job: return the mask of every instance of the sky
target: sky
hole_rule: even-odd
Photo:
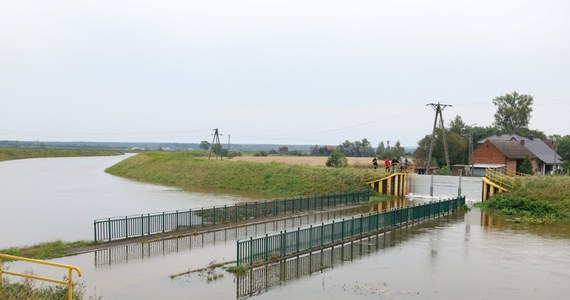
[[[82,0],[18,1],[0,0],[0,140],[156,142],[190,142],[211,141],[214,128],[219,128],[224,144],[229,137],[232,143],[337,145],[346,140],[354,141],[366,138],[375,146],[381,141],[413,146],[432,130],[435,113],[427,104],[439,102],[452,105],[443,111],[445,124],[459,114],[468,125],[492,126],[495,110],[491,99],[515,91],[535,97],[529,127],[550,134],[570,135],[570,17],[570,0],[400,0],[396,1],[372,0],[341,1],[329,0],[211,0],[205,1],[183,0]]]

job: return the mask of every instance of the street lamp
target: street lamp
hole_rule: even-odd
[[[476,123],[472,123],[474,124],[469,125],[469,142],[468,157],[468,161],[470,168],[470,175],[473,175],[473,157],[472,159],[473,153],[473,127],[478,124]]]

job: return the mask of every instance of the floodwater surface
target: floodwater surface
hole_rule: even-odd
[[[192,193],[173,188],[136,182],[108,174],[103,171],[127,157],[123,156],[56,158],[26,159],[0,162],[0,203],[2,208],[0,212],[0,228],[10,228],[0,232],[0,249],[15,246],[22,246],[59,239],[69,241],[93,239],[93,223],[94,219],[200,207],[236,203],[247,198],[218,194]]]
[[[330,249],[264,267],[255,268],[238,277],[218,267],[170,278],[170,276],[205,267],[214,263],[234,261],[236,257],[236,240],[325,221],[377,210],[377,206],[327,213],[177,239],[135,244],[58,259],[52,261],[80,267],[84,275],[78,280],[85,286],[85,298],[101,296],[105,299],[230,299],[251,297],[255,299],[516,299],[567,299],[570,289],[570,223],[532,226],[512,223],[508,219],[488,216],[475,207],[466,213],[457,213]],[[39,242],[52,235],[90,236],[93,218],[146,212],[224,204],[243,199],[214,195],[195,198],[194,194],[125,180],[103,173],[103,169],[122,158],[83,158],[69,161],[79,168],[58,166],[59,159],[31,160],[22,164],[14,162],[0,163],[0,177],[21,189],[7,188],[10,192],[2,191],[2,205],[11,208],[9,215],[2,209],[1,228],[8,228],[34,214],[29,227],[13,229],[20,235],[5,237],[7,230],[2,230],[1,244]],[[11,271],[33,270],[36,274],[62,278],[65,274],[19,262],[5,263]],[[60,219],[69,220],[78,228],[70,228]],[[66,174],[71,177],[91,174],[81,179],[53,175]],[[7,203],[5,194],[16,200]],[[73,204],[78,198],[90,200]],[[50,230],[45,224],[57,226]],[[54,168],[68,171],[55,172]],[[55,209],[43,201],[60,208]],[[34,205],[25,205],[24,200]]]

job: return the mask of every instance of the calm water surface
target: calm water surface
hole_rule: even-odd
[[[104,172],[105,168],[109,167],[126,158],[126,156],[108,156],[103,157],[53,158],[29,159],[0,162],[0,228],[10,228],[10,230],[0,232],[0,248],[26,245],[58,239],[69,240],[93,239],[93,221],[98,218],[110,217],[234,203],[246,198],[218,194],[190,193],[173,188],[141,183],[110,175]]]
[[[298,273],[275,274],[268,271],[266,276],[255,278],[256,282],[266,282],[265,288],[256,289],[253,298],[260,299],[567,299],[570,292],[570,228],[568,224],[552,226],[530,226],[511,223],[504,219],[490,217],[473,208],[469,213],[456,214],[401,230],[364,242],[353,259],[335,262],[332,266],[320,267],[317,259],[311,260],[316,269],[310,274]],[[332,218],[343,218],[342,212],[275,223],[174,240],[132,245],[60,259],[53,261],[80,266],[84,274],[81,280],[85,285],[87,296],[95,295],[110,299],[234,299],[243,292],[236,277],[218,268],[211,272],[224,275],[221,279],[208,282],[208,272],[199,272],[170,279],[169,275],[207,266],[211,262],[231,261],[235,259],[236,240],[287,228],[292,228]],[[100,207],[91,203],[89,208],[80,207],[74,212],[80,215],[93,213],[87,210],[111,210],[111,215],[119,215],[129,208],[132,213],[149,210],[164,210],[154,202],[168,199],[172,209],[200,205],[208,200],[195,200],[185,193],[155,186],[141,185],[102,173],[104,167],[113,163],[111,158],[101,158],[100,163],[76,162],[92,167],[78,173],[89,173],[100,182],[116,182],[121,195],[134,195],[133,199],[146,199],[150,204],[142,210],[134,200],[122,202],[119,214],[112,204],[126,197],[107,196],[113,200]],[[76,184],[96,194],[114,195],[114,192],[77,180]],[[15,271],[31,269],[30,265],[23,263],[11,263],[6,266]],[[44,275],[62,276],[54,272],[33,267],[34,272]],[[85,233],[91,234],[92,220],[89,216],[86,225]],[[66,191],[74,190],[67,185],[68,180],[61,180],[67,184],[59,189]],[[240,201],[239,198],[224,198],[213,201]],[[0,175],[7,174],[6,167],[0,163]],[[26,213],[27,206],[21,205],[22,216]],[[61,206],[68,207],[68,202],[62,201]],[[52,196],[45,199],[58,202]],[[132,194],[129,189],[141,192]],[[69,202],[76,197],[67,197]]]

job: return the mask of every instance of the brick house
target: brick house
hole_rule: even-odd
[[[536,156],[529,149],[524,146],[524,141],[520,142],[514,141],[497,140],[487,139],[484,143],[477,148],[473,153],[472,159],[474,170],[474,175],[482,176],[484,174],[486,167],[506,167],[508,171],[516,172],[519,167],[527,156],[531,159],[533,170],[537,170],[538,166],[538,161]]]
[[[488,140],[497,141],[517,142],[526,148],[534,156],[533,165],[533,172],[537,175],[544,175],[561,168],[562,160],[560,156],[556,153],[554,149],[538,138],[528,137],[524,137],[514,134],[497,134],[499,135],[494,135],[481,140],[478,143],[482,145]],[[473,163],[477,163],[477,161],[473,159]]]

